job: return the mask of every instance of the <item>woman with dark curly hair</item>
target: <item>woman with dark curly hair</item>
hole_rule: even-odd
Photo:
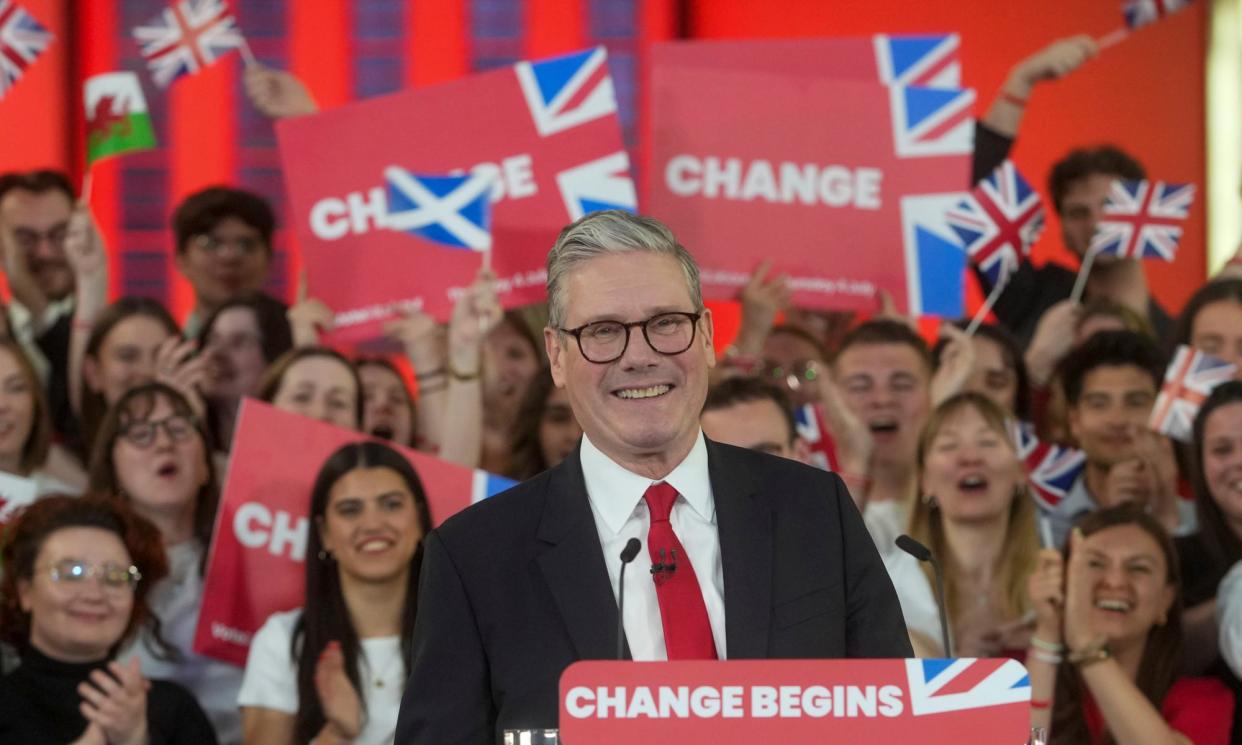
[[[18,649],[21,666],[0,679],[0,743],[72,743],[76,745],[146,745],[216,743],[211,725],[191,695],[175,683],[145,679],[136,661],[123,665],[114,660],[117,650],[145,624],[154,622],[148,603],[151,588],[168,572],[158,529],[112,498],[51,496],[33,503],[11,524],[0,557],[4,570],[0,582],[0,638]]]

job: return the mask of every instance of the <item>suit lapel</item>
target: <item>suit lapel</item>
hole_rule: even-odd
[[[567,629],[579,659],[612,659],[615,655],[615,637],[618,612],[584,482],[579,454],[577,450],[550,473],[538,538],[550,547],[536,558]]]
[[[715,503],[723,569],[726,624],[727,655],[730,659],[767,658],[772,594],[772,513],[760,494],[753,475],[738,467],[735,459],[730,459],[722,446],[707,440],[709,471]]]

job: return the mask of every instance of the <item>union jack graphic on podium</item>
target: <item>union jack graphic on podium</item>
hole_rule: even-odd
[[[539,135],[546,137],[616,112],[617,108],[612,79],[608,71],[606,52],[602,46],[538,62],[520,62],[514,67]]]
[[[10,0],[0,0],[0,101],[20,79],[28,68],[46,48],[54,38],[53,34],[46,29],[23,8]]]
[[[1119,181],[1114,181],[1100,220],[1089,248],[1091,252],[1125,258],[1155,258],[1170,262],[1174,260],[1183,229],[1182,224],[1187,218],[1195,196],[1195,185],[1190,183],[1175,184],[1158,181]]]
[[[388,228],[418,236],[437,244],[453,248],[483,251],[491,248],[492,240],[490,231],[491,197],[496,178],[493,172],[481,171],[466,175],[431,176],[413,174],[394,165],[384,169],[387,185],[388,207],[385,223]]]
[[[1011,659],[910,659],[906,660],[912,714],[916,716],[953,712],[1012,703],[1028,703],[1031,695],[1030,681],[1026,670],[1021,663]]]
[[[178,0],[150,22],[133,28],[133,34],[155,82],[159,87],[164,88],[183,75],[195,74],[216,61],[231,50],[244,46],[244,39],[228,6],[223,0]]]
[[[1017,270],[1023,257],[1027,255],[1044,228],[1044,212],[1039,194],[1025,180],[1011,161],[1006,160],[972,191],[971,195],[947,214],[949,224],[961,239],[967,253],[994,286],[1000,283]]]
[[[1149,425],[1152,429],[1184,442],[1191,442],[1194,420],[1201,406],[1215,387],[1232,379],[1237,370],[1236,366],[1201,351],[1197,351],[1186,345],[1179,345],[1167,370],[1164,382],[1152,411]]]
[[[873,37],[881,82],[889,85],[946,88],[959,88],[961,84],[960,39],[957,34],[933,35],[880,35]]]
[[[1085,455],[1081,450],[1064,447],[1051,443],[1041,442],[1035,434],[1033,425],[1026,422],[1012,422],[1011,431],[1019,458],[1024,462],[1028,475],[1028,481],[1033,490],[1037,504],[1044,509],[1053,510],[1066,498],[1085,466]]]
[[[1123,0],[1123,14],[1128,28],[1133,29],[1153,23],[1172,13],[1183,9],[1189,6],[1193,0]]]

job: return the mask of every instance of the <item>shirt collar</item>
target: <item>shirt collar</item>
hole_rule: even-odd
[[[580,451],[581,463],[589,500],[613,534],[618,533],[632,514],[648,488],[657,481],[628,470],[618,464],[593,445],[584,433]],[[673,486],[699,516],[710,522],[715,523],[714,497],[712,493],[705,440],[700,429],[691,449],[685,458],[662,480]]]

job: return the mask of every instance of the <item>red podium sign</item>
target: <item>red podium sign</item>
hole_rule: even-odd
[[[830,742],[879,742],[957,745],[964,742],[1015,745],[1027,742],[1030,726],[1030,682],[1024,666],[1011,659],[965,659],[822,660],[637,663],[631,662],[579,662],[567,668],[560,681],[560,739],[568,745],[601,745],[644,742],[677,742],[686,745],[751,745],[757,741],[793,745]]]

